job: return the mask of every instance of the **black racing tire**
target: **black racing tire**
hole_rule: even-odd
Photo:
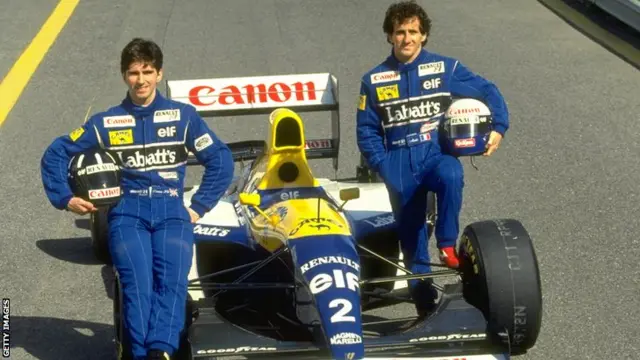
[[[461,262],[460,268],[462,273],[463,292],[467,301],[482,311],[487,321],[489,336],[504,347],[506,351],[515,355],[524,353],[535,345],[540,331],[542,318],[542,306],[541,285],[537,257],[529,234],[519,221],[510,218],[472,223],[466,227],[461,238],[459,254]]]
[[[122,304],[121,287],[119,279],[116,273],[114,284],[113,294],[113,321],[114,327],[115,349],[116,359],[121,360],[133,360],[133,356],[130,343],[123,324],[122,315]]]
[[[112,265],[112,260],[109,248],[108,238],[109,238],[108,214],[109,208],[105,207],[100,207],[97,212],[91,213],[90,218],[90,225],[93,254],[101,263],[108,265]]]
[[[437,209],[436,194],[432,192],[427,192],[427,214],[426,218],[427,228],[427,240],[431,238],[434,232],[435,228]]]

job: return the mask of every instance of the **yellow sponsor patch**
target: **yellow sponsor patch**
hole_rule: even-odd
[[[360,95],[359,98],[359,102],[358,109],[364,111],[366,108],[366,95]]]
[[[399,98],[399,94],[398,85],[396,84],[397,85],[385,86],[376,88],[377,95],[379,101],[391,100],[394,99]]]
[[[126,145],[133,144],[133,138],[132,129],[127,129],[129,130],[110,131],[109,134],[110,144],[113,145]]]
[[[83,135],[84,131],[85,130],[81,127],[72,131],[69,135],[72,141],[74,141],[74,142]]]

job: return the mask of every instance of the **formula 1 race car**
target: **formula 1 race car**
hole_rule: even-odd
[[[541,323],[541,289],[536,255],[529,234],[518,220],[506,219],[481,221],[466,226],[460,240],[461,268],[450,269],[436,262],[431,266],[442,269],[423,274],[413,274],[404,267],[387,190],[364,165],[353,179],[333,180],[314,177],[308,163],[309,159],[332,158],[336,171],[339,147],[338,81],[330,74],[302,74],[297,75],[168,81],[169,97],[195,106],[203,117],[245,114],[268,114],[269,130],[264,139],[229,143],[235,160],[242,167],[223,199],[196,224],[193,264],[189,276],[189,296],[185,329],[177,359],[240,359],[244,358],[337,359],[509,359],[511,355],[524,353],[536,343]],[[365,314],[369,310],[412,301],[407,288],[407,279],[437,279],[448,277],[454,281],[445,285],[433,284],[441,291],[437,307],[428,316],[381,319]],[[301,113],[318,110],[332,112],[332,138],[307,140]],[[114,302],[114,322],[118,352],[121,358],[130,358],[120,312],[119,284],[116,280]],[[92,221],[96,253],[108,262],[104,215],[97,214]],[[431,234],[436,216],[433,194],[429,194],[431,206],[426,220]],[[196,186],[185,193],[184,202],[188,207]],[[194,157],[188,164],[198,164]]]

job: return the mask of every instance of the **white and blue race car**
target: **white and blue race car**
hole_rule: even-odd
[[[308,164],[309,159],[333,158],[336,170],[339,147],[339,111],[336,78],[330,74],[301,74],[295,75],[171,81],[167,83],[170,98],[194,105],[203,117],[248,114],[268,114],[269,129],[265,139],[230,143],[235,161],[241,163],[241,170],[224,198],[196,224],[193,265],[190,274],[188,313],[181,349],[176,359],[268,358],[357,360],[362,359],[464,359],[468,360],[509,359],[511,355],[525,352],[536,343],[541,323],[541,289],[536,255],[529,235],[518,220],[506,219],[482,221],[466,226],[460,240],[461,269],[449,269],[440,264],[431,265],[439,270],[424,274],[411,274],[403,265],[387,190],[365,167],[360,167],[354,179],[321,179],[313,175]],[[441,292],[437,308],[428,316],[420,318],[379,319],[363,313],[369,310],[410,301],[406,280],[434,278],[454,278],[454,283],[438,287]],[[301,113],[318,110],[332,112],[332,138],[307,140]],[[107,261],[105,216],[102,212],[92,216],[92,234],[96,254]],[[116,281],[114,301],[114,322],[120,358],[130,358],[120,318],[119,285]],[[433,194],[429,194],[430,211],[426,219],[431,234],[436,215]],[[187,206],[197,186],[185,193],[184,201]]]

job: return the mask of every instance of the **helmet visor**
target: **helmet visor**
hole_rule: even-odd
[[[458,117],[452,118],[447,121],[447,129],[450,137],[455,138],[472,137],[486,135],[491,129],[490,123],[486,116],[466,116],[462,117]]]

